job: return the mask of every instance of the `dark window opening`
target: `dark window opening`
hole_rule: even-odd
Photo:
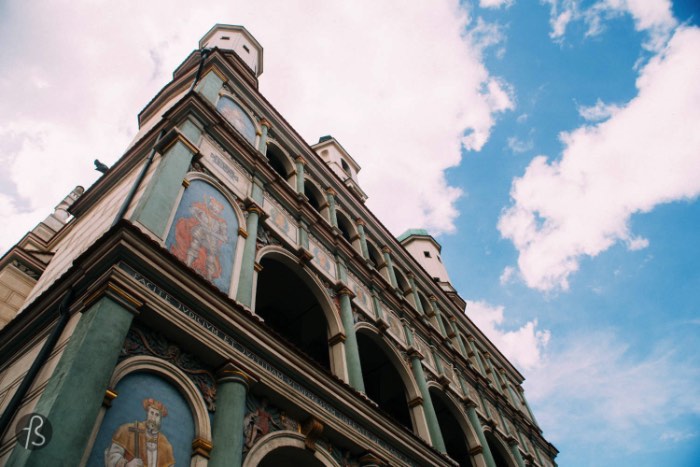
[[[279,148],[273,145],[269,145],[267,149],[266,155],[270,164],[275,172],[279,174],[282,178],[287,179],[289,174],[285,166],[284,161],[286,157]]]
[[[469,447],[466,440],[466,436],[458,421],[443,399],[443,396],[431,388],[430,392],[431,398],[436,414],[447,452],[450,457],[459,463],[460,467],[472,467],[471,457],[469,453]]]
[[[243,46],[242,44],[242,48],[248,53],[250,53],[250,49],[244,44]]]
[[[370,337],[358,332],[357,338],[365,390],[368,397],[377,403],[379,407],[412,432],[412,425],[404,384],[398,372],[381,347]]]
[[[423,254],[424,252],[424,257],[429,258],[431,258],[431,255],[429,251],[424,251]]]
[[[327,322],[320,304],[304,281],[288,266],[273,259],[263,258],[261,262],[263,269],[259,274],[256,295],[256,314],[263,318],[268,326],[283,336],[314,360],[330,371],[330,363],[328,343],[328,331]]]
[[[351,173],[351,170],[349,166],[345,160],[341,158],[341,165],[344,171],[349,174]]]

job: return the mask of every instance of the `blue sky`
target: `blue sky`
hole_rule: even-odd
[[[289,2],[270,0],[258,2],[133,2],[79,1],[44,4],[9,0],[0,7],[0,77],[0,189],[0,213],[6,221],[0,233],[0,250],[4,250],[45,216],[77,183],[87,187],[96,179],[92,159],[114,163],[137,132],[136,115],[215,22],[245,25],[265,48],[265,70],[260,83],[261,91],[310,144],[323,134],[333,134],[362,166],[359,181],[370,197],[368,205],[397,236],[408,227],[427,227],[443,245],[444,258],[455,286],[469,302],[467,313],[526,375],[525,390],[546,437],[558,447],[561,466],[692,466],[700,464],[700,315],[697,292],[700,288],[700,202],[700,8],[695,1],[635,0],[511,0],[404,2]]]

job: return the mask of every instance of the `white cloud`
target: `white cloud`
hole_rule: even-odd
[[[171,73],[195,47],[200,37],[216,22],[245,25],[265,48],[265,72],[260,81],[261,91],[311,144],[321,135],[332,133],[363,167],[359,181],[370,196],[369,205],[393,232],[422,225],[436,233],[454,231],[455,203],[462,190],[448,184],[443,171],[460,163],[462,145],[470,150],[479,150],[488,139],[497,113],[513,108],[511,87],[488,72],[481,59],[483,48],[500,41],[498,29],[476,21],[454,0],[431,2],[354,2],[351,9],[342,3],[265,1],[261,2],[188,2],[176,0],[139,3],[107,2],[55,2],[39,6],[32,2],[11,2],[4,7],[0,25],[0,42],[7,44],[0,59],[0,69],[13,71],[0,77],[0,132],[21,132],[31,144],[9,147],[2,141],[3,162],[10,176],[0,176],[1,190],[11,201],[3,207],[6,223],[17,223],[17,229],[0,233],[0,251],[19,239],[15,231],[26,231],[50,212],[52,207],[77,184],[89,185],[97,174],[92,172],[92,161],[96,156],[110,165],[122,153],[135,131],[136,114],[171,77]],[[163,10],[189,12],[162,22]],[[26,211],[35,213],[20,220],[19,195]],[[402,192],[402,209],[395,209],[395,195]],[[314,21],[309,21],[308,12],[314,10]],[[481,24],[473,36],[468,32]],[[37,180],[44,189],[36,190]]]
[[[670,430],[670,431],[663,432],[659,438],[662,441],[670,441],[676,443],[685,441],[697,437],[698,433],[694,431],[690,431]]]
[[[580,334],[552,342],[541,364],[526,371],[526,393],[541,426],[553,443],[565,439],[576,439],[583,452],[591,446],[601,449],[611,446],[629,451],[637,451],[657,444],[659,437],[678,442],[690,437],[683,425],[683,416],[700,414],[700,398],[696,389],[700,376],[695,355],[685,356],[669,345],[660,344],[645,358],[632,358],[628,347],[614,332],[597,332],[590,334]]]
[[[539,330],[537,320],[529,321],[516,330],[507,330],[503,329],[504,321],[504,307],[491,305],[483,301],[469,301],[466,310],[466,314],[509,360],[521,369],[532,369],[539,365],[550,338],[550,330]]]
[[[534,148],[534,142],[530,139],[526,140],[522,140],[516,137],[509,137],[507,140],[507,145],[510,150],[514,153],[518,154],[530,151]]]
[[[642,70],[636,84],[639,94],[605,121],[593,126],[584,126],[561,136],[565,147],[560,160],[550,162],[543,156],[534,157],[523,176],[514,180],[511,191],[514,204],[503,212],[498,226],[502,236],[511,240],[519,252],[518,264],[521,274],[528,286],[542,290],[568,287],[568,277],[578,269],[580,259],[585,256],[593,257],[609,248],[617,241],[625,241],[631,250],[646,247],[648,242],[631,234],[628,227],[630,217],[636,213],[649,211],[659,204],[696,198],[700,193],[700,90],[696,83],[700,82],[700,28],[681,27],[677,30],[664,51],[651,59]]]
[[[605,104],[599,98],[593,106],[578,106],[578,112],[585,120],[594,122],[606,120],[619,111],[620,107],[613,104]]]
[[[504,285],[508,283],[513,280],[513,278],[517,271],[514,267],[510,266],[506,266],[503,271],[499,278],[500,285]]]
[[[551,28],[550,37],[557,41],[562,41],[568,26],[572,21],[583,21],[587,26],[586,36],[594,36],[599,34],[605,29],[604,21],[626,14],[632,15],[636,31],[644,31],[649,34],[644,46],[647,50],[660,51],[677,23],[673,15],[670,0],[600,0],[587,7],[582,6],[580,1],[574,0],[543,0],[550,5],[550,24]]]
[[[479,0],[479,6],[483,8],[497,8],[504,7],[509,8],[514,2],[514,0]]]

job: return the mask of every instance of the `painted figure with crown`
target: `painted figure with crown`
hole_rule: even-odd
[[[136,421],[122,425],[113,433],[111,446],[105,452],[105,466],[110,467],[168,467],[176,465],[172,447],[164,434],[160,431],[162,419],[167,416],[167,408],[159,401],[149,398],[143,401],[143,407],[146,412],[146,419],[142,421]]]

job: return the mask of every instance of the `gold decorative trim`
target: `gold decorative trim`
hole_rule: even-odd
[[[179,142],[186,146],[187,149],[194,154],[197,154],[200,150],[195,146],[181,133],[177,131],[171,141],[166,144],[160,152],[163,156],[175,145]]]
[[[249,238],[248,237],[248,233],[247,232],[244,228],[240,227],[238,229],[238,234],[245,239]]]
[[[182,185],[186,188],[188,188],[190,185],[190,181],[186,179],[183,179],[182,181]]]
[[[254,269],[257,273],[261,272],[264,268],[260,263],[256,262],[254,264]]]
[[[475,456],[483,453],[483,447],[479,445],[470,449],[469,452],[470,456]]]
[[[193,440],[192,445],[192,455],[200,455],[208,459],[210,458],[210,454],[213,448],[212,442],[207,440],[203,438],[198,437]]]
[[[273,128],[272,127],[270,123],[267,119],[263,117],[263,118],[260,119],[259,124],[268,128],[269,129]]]
[[[86,311],[91,305],[104,296],[109,296],[126,305],[132,308],[132,311],[138,311],[144,304],[144,303],[131,295],[113,283],[109,282],[101,287],[83,300],[84,307],[82,311]]]
[[[102,405],[106,407],[111,407],[112,402],[117,396],[118,398],[118,393],[114,390],[110,388],[107,388],[103,399]]]

